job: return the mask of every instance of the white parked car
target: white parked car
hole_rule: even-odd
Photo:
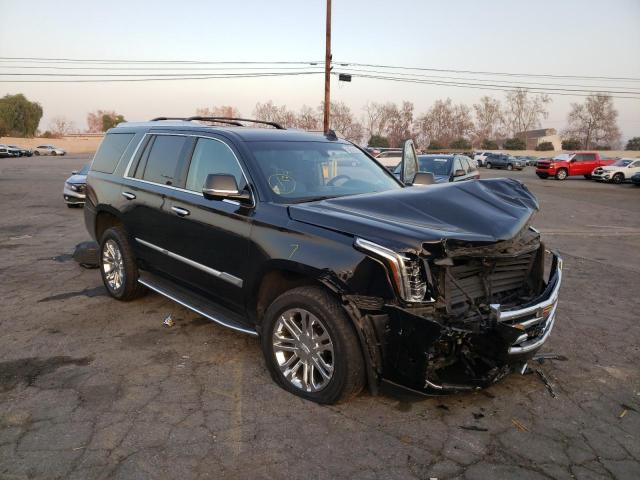
[[[34,149],[34,155],[65,155],[66,151],[62,149],[56,147],[52,145],[40,145]]]
[[[635,173],[640,173],[640,159],[623,158],[610,165],[597,167],[592,171],[591,178],[598,181],[612,182],[618,184],[622,183],[626,180],[630,179]]]
[[[477,164],[479,166],[485,166],[486,160],[487,155],[493,152],[485,151],[478,151],[480,152],[475,152],[473,159]]]

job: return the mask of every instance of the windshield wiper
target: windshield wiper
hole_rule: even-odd
[[[306,197],[298,199],[293,200],[291,203],[302,203],[318,201],[339,197],[341,195],[323,195],[325,196]]]

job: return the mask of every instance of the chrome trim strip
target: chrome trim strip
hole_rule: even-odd
[[[547,324],[544,332],[542,336],[535,339],[532,343],[526,344],[526,343],[520,346],[513,346],[509,348],[508,353],[512,355],[527,353],[538,348],[546,342],[553,328],[555,321],[555,314],[557,306],[557,302],[553,307],[553,308],[548,317]]]
[[[177,298],[148,282],[139,278],[138,282],[156,292],[197,313],[223,326],[239,332],[245,333],[254,336],[258,336],[257,332],[253,330],[245,329],[227,323],[211,315],[204,312],[182,300]]]
[[[135,240],[139,243],[166,255],[169,257],[187,264],[195,268],[205,272],[230,283],[240,288],[243,286],[243,280],[233,275],[226,272],[222,272],[209,267],[170,251],[146,241],[136,237]]]

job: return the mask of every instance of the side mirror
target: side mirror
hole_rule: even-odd
[[[233,175],[225,174],[209,174],[206,178],[202,191],[203,195],[206,199],[213,199],[217,200],[230,199],[236,200],[247,203],[251,201],[251,194],[247,191],[239,191],[236,179]]]
[[[418,162],[414,144],[412,140],[406,140],[404,144],[403,148],[400,172],[400,180],[406,184],[410,184],[414,182],[414,178],[418,171]]]
[[[74,170],[70,173],[73,175],[79,174],[78,173],[78,171],[76,170]]]
[[[415,176],[413,183],[414,186],[423,186],[435,184],[435,179],[433,174],[429,172],[418,172]]]
[[[458,177],[463,176],[466,174],[464,170],[460,169],[459,169],[454,172],[454,177]]]

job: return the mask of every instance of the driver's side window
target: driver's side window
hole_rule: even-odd
[[[234,175],[240,192],[246,187],[246,182],[240,166],[234,154],[228,146],[221,141],[208,138],[199,138],[194,149],[190,165],[185,188],[190,191],[201,192],[208,174],[225,174]]]

